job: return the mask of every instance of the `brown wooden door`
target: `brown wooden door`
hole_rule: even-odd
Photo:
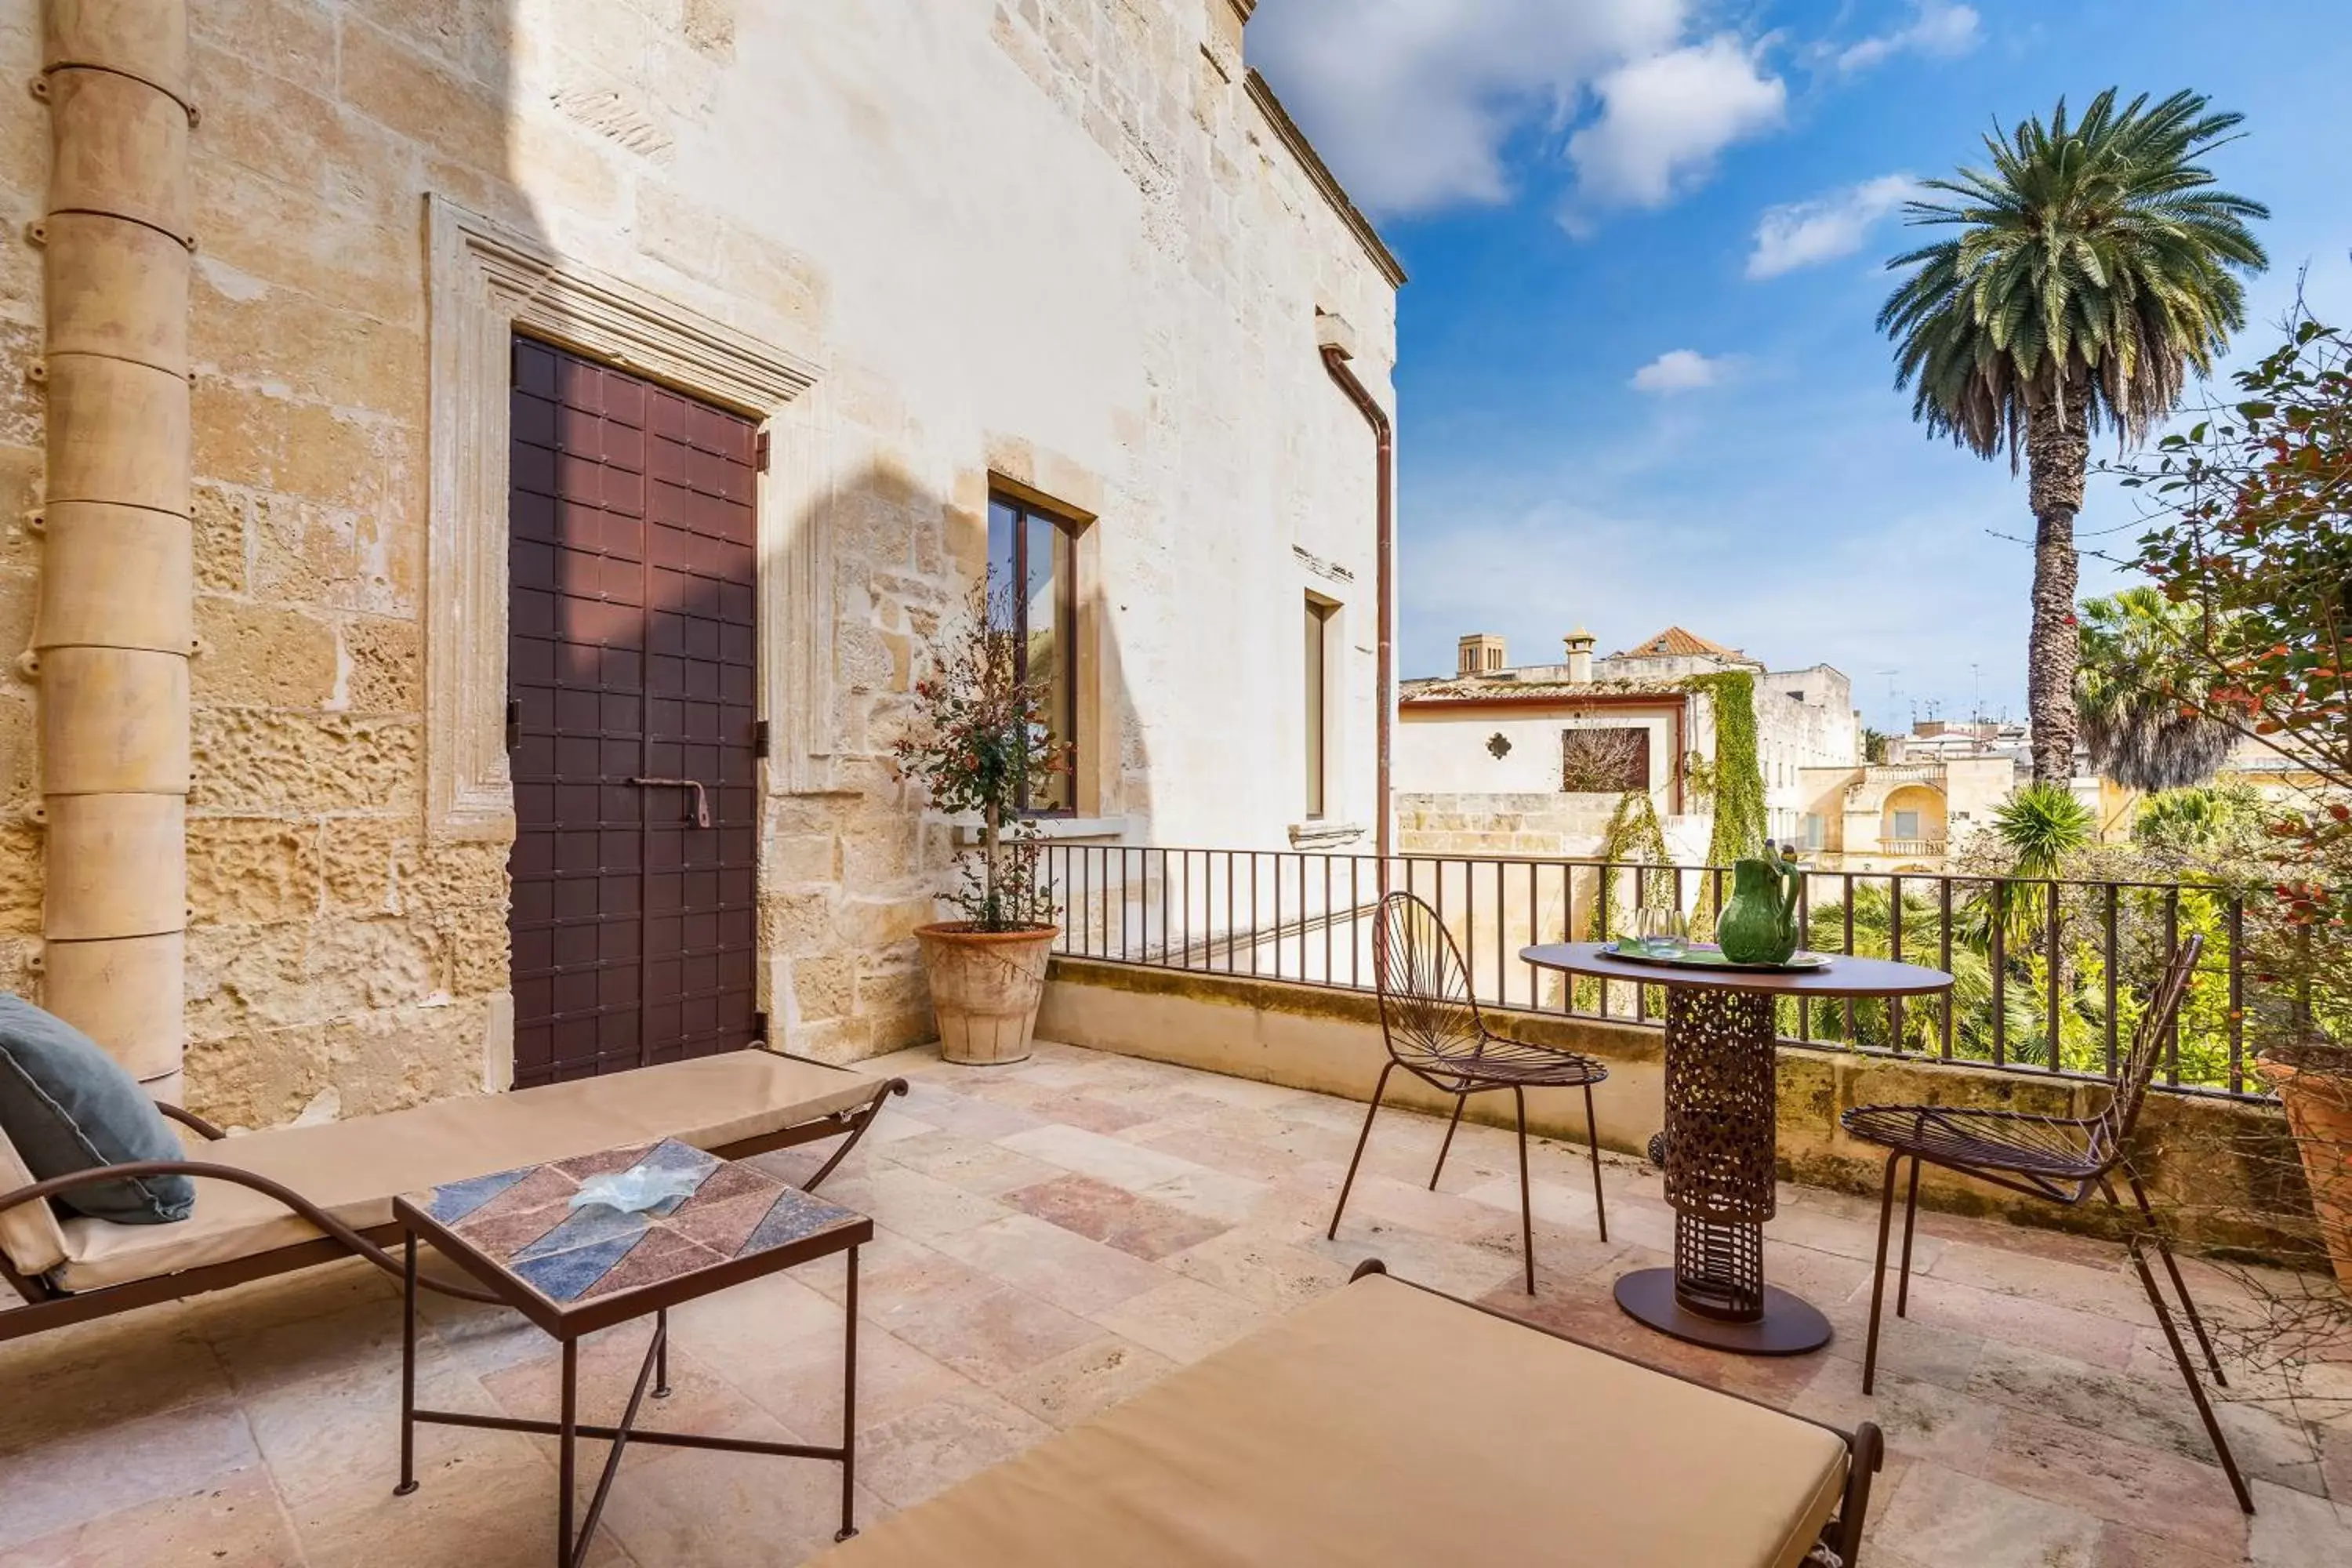
[[[755,999],[755,428],[745,419],[551,346],[517,336],[513,345],[509,739],[518,815],[510,921],[518,1088],[742,1047],[759,1037]]]

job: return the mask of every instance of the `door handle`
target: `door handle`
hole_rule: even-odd
[[[694,793],[694,826],[708,829],[711,825],[706,788],[699,781],[672,778],[635,777],[629,781],[634,786],[688,789]]]

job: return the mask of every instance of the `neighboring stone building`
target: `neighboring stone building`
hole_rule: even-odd
[[[1847,676],[1827,665],[1775,672],[1745,654],[1675,626],[1623,652],[1596,658],[1592,636],[1580,629],[1565,639],[1562,664],[1512,667],[1501,637],[1481,633],[1461,638],[1454,677],[1405,681],[1401,689],[1395,770],[1401,847],[1408,851],[1579,857],[1594,854],[1616,802],[1631,788],[1649,791],[1677,860],[1703,861],[1711,833],[1706,803],[1691,788],[1690,761],[1714,756],[1713,700],[1693,679],[1737,669],[1754,676],[1759,763],[1764,775],[1769,832],[1788,837],[1799,833],[1806,805],[1801,775],[1806,768],[1857,764],[1860,730]]]
[[[188,425],[146,429],[162,468],[193,448],[160,518],[191,517],[160,568],[194,636],[148,658],[183,741],[142,788],[156,825],[138,952],[160,954],[165,1037],[124,1045],[48,976],[49,998],[161,1079],[179,1064],[184,974],[186,1099],[220,1121],[263,1125],[595,1070],[764,1029],[797,1052],[851,1059],[927,1037],[929,1007],[909,931],[933,914],[952,837],[895,783],[887,762],[928,643],[987,563],[1025,567],[1060,658],[1056,709],[1079,757],[1052,832],[1104,842],[1288,847],[1298,833],[1371,844],[1381,628],[1374,436],[1322,352],[1339,347],[1378,404],[1390,405],[1398,267],[1242,58],[1250,0],[1007,0],[994,5],[722,0],[152,0],[136,26],[188,32],[120,90],[188,117],[149,149],[173,218],[112,218],[116,258],[155,241],[189,271],[183,334],[151,363],[188,390]],[[41,743],[68,712],[39,522],[66,431],[46,427],[42,386],[12,374],[0,420],[0,635],[45,657],[0,708],[0,984],[40,996],[46,943],[114,933],[59,930],[56,850],[29,808],[68,789]],[[0,110],[0,327],[19,366],[61,353],[71,300],[45,282],[26,226],[64,204],[49,102],[18,89]],[[0,75],[44,79],[40,0],[0,0]]]
[[[1954,756],[1948,759],[1801,770],[1801,787],[1807,798],[1797,841],[1821,870],[1943,872],[1968,837],[1990,823],[1996,808],[2015,788],[2020,774],[2007,756]]]

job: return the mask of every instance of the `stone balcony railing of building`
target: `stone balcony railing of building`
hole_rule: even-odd
[[[1875,850],[1867,852],[1884,856],[1911,858],[1935,858],[1943,856],[1947,852],[1948,843],[1945,838],[1887,838],[1880,840]]]
[[[2192,931],[2205,936],[2204,960],[2158,1068],[2158,1086],[2182,1093],[2262,1099],[2252,1062],[2265,1028],[2287,1023],[2289,999],[2249,959],[2248,931],[2263,915],[2240,890],[2174,883],[2024,880],[1921,872],[1812,871],[1801,890],[1808,946],[1819,952],[1893,957],[1948,970],[1959,979],[1951,997],[1928,1001],[1781,1003],[1783,1042],[2077,1079],[2110,1079],[2128,1041],[2139,1002],[2175,945]],[[1647,1027],[1664,1022],[1655,988],[1564,978],[1517,958],[1529,943],[1604,938],[1627,927],[1638,908],[1671,902],[1704,931],[1729,892],[1723,868],[1470,856],[1374,857],[1299,852],[1049,844],[1043,851],[1061,910],[1057,953],[1129,965],[1253,977],[1358,992],[1374,990],[1370,917],[1384,890],[1411,890],[1433,905],[1461,949],[1481,1005]],[[1927,853],[1937,840],[1890,845],[1890,853]]]

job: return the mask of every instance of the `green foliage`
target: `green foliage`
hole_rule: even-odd
[[[1872,765],[1882,765],[1885,763],[1893,737],[1874,728],[1865,727],[1863,733],[1864,762]]]
[[[2210,111],[2206,97],[2182,90],[2151,105],[2146,94],[2119,108],[2111,88],[2072,121],[2062,100],[2049,121],[2021,121],[2007,139],[1985,138],[1990,167],[1924,183],[1946,199],[1910,203],[1908,222],[1960,232],[1892,259],[1890,268],[1916,268],[1884,304],[1877,325],[1897,340],[1898,385],[1916,386],[1914,417],[1985,458],[2006,450],[2017,459],[2030,410],[2051,405],[2094,433],[2110,426],[2134,440],[2171,412],[2191,367],[2202,375],[2244,319],[2243,275],[2268,264],[2247,223],[2269,216],[2262,205],[2221,190],[2196,159],[2221,143],[2243,117]]]
[[[2131,830],[2133,846],[2178,876],[2221,875],[2231,880],[2245,879],[2268,847],[2272,814],[2251,785],[2236,784],[2174,789],[2145,796],[2137,807]]]
[[[1761,853],[1766,826],[1765,784],[1759,759],[1753,676],[1747,670],[1731,670],[1691,678],[1688,686],[1711,699],[1716,741],[1712,768],[1714,822],[1708,855],[1709,865],[1723,867]]]
[[[2160,442],[2156,455],[2117,470],[2151,502],[2153,527],[2142,536],[2137,563],[2167,600],[2187,611],[2192,637],[2152,674],[2180,706],[2269,746],[2316,782],[2307,806],[2272,825],[2266,868],[2278,897],[2257,906],[2253,950],[2273,982],[2264,994],[2288,997],[2284,1014],[2259,1020],[2273,1053],[2352,1072],[2352,1043],[2343,1030],[2352,1016],[2352,337],[2298,314],[2279,348],[2233,378],[2238,401]]]
[[[2058,876],[2066,859],[2096,840],[2096,815],[2061,784],[2034,784],[2016,791],[1995,810],[1993,824],[1996,837],[2013,854],[2015,876],[2037,879]]]
[[[2236,732],[2183,700],[2179,654],[2193,644],[2201,630],[2200,612],[2187,604],[2176,605],[2152,587],[2136,586],[2083,604],[2078,632],[2080,659],[2075,688],[2078,714],[2094,763],[2105,775],[2129,789],[2151,792],[2182,789],[2209,782],[2227,760]]]
[[[1633,928],[1633,910],[1673,906],[1675,879],[1663,826],[1647,790],[1628,790],[1622,795],[1602,834],[1598,855],[1606,931],[1622,935]],[[1586,978],[1574,982],[1575,1005],[1588,1008],[1600,1007],[1606,983]],[[1664,994],[1654,992],[1652,1001],[1662,1009]],[[1597,922],[1579,936],[1587,940],[1598,928]],[[1630,903],[1625,896],[1630,881],[1633,898]],[[1636,868],[1612,871],[1612,867]]]

